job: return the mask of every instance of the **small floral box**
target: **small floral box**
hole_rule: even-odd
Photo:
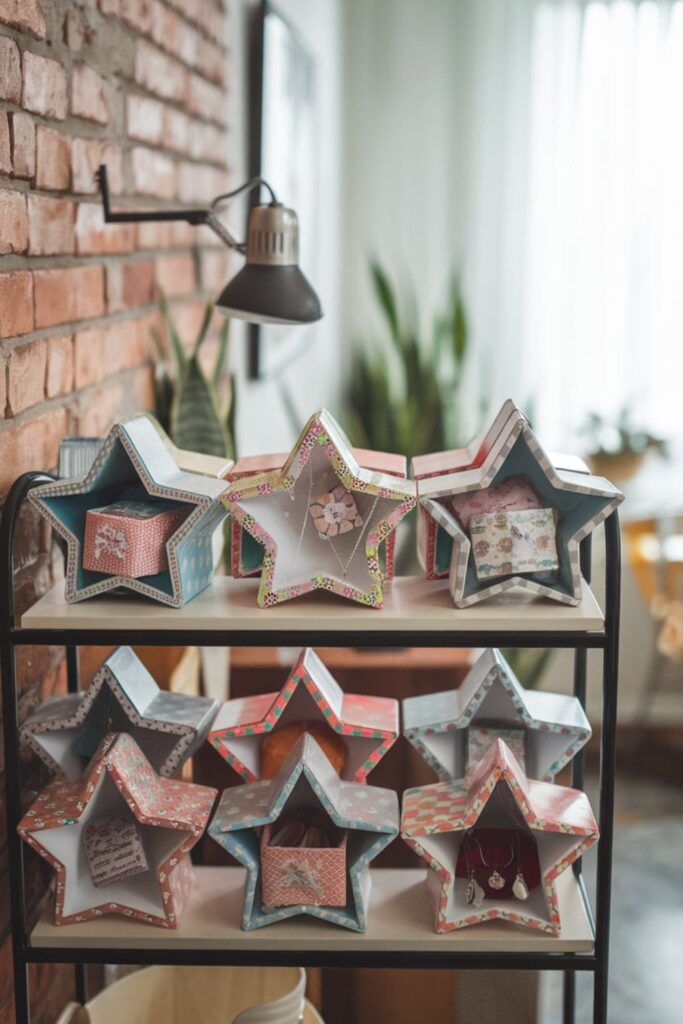
[[[553,508],[525,509],[503,512],[489,512],[472,516],[469,522],[471,540],[477,577],[481,579],[522,573],[554,571],[559,567],[555,537],[555,521]]]
[[[263,903],[268,907],[307,905],[319,906],[344,907],[347,899],[346,878],[347,832],[343,833],[336,846],[318,848],[270,845],[275,830],[269,823],[262,831],[260,848],[261,862],[261,880]]]
[[[87,825],[84,831],[84,846],[92,884],[98,889],[149,870],[140,831],[135,821],[120,814],[109,814],[101,817]]]
[[[182,504],[151,500],[122,500],[110,505],[88,510],[86,514],[83,554],[83,569],[114,575],[123,575],[133,578],[156,575],[168,568],[166,542],[180,526],[190,511],[190,507]]]

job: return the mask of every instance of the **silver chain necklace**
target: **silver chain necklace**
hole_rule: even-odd
[[[345,579],[361,543],[366,530],[372,519],[379,501],[379,493],[374,498],[369,514],[365,519],[351,552],[346,562],[343,561],[339,553],[335,547],[333,539],[320,534],[320,538],[327,543],[338,562],[343,576]],[[312,461],[310,455],[308,460],[309,478],[307,502],[303,512],[303,517],[296,547],[290,568],[290,573],[298,561],[309,517],[309,510],[312,500],[314,484]],[[291,501],[295,501],[294,487],[290,494]],[[285,517],[289,518],[289,513],[285,511]]]

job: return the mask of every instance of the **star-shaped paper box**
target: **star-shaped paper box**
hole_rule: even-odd
[[[83,480],[61,480],[35,488],[30,495],[31,500],[67,543],[65,600],[72,603],[111,590],[126,588],[175,607],[181,607],[210,584],[213,572],[211,541],[214,532],[225,517],[225,510],[219,498],[225,489],[225,482],[214,477],[181,471],[174,460],[170,442],[148,416],[138,416],[112,427]],[[182,521],[165,542],[164,567],[150,575],[137,577],[105,573],[83,568],[87,512],[109,507],[122,501],[141,507],[152,502],[161,511],[186,510]],[[126,551],[129,541],[123,528],[123,540],[115,538],[109,543],[113,553]]]
[[[419,502],[434,521],[452,540],[449,587],[456,606],[463,608],[514,587],[520,587],[569,605],[579,604],[582,588],[579,556],[579,543],[610,515],[623,499],[623,495],[607,480],[582,472],[556,469],[535,436],[523,415],[517,410],[506,419],[478,466],[443,476],[424,479],[419,482]],[[488,539],[473,543],[469,527],[461,521],[463,503],[468,506],[467,517],[474,516],[477,504],[484,508],[488,503],[496,512],[498,501],[494,493],[515,489],[524,493],[532,491],[536,499],[535,508],[552,512],[555,528],[553,537],[544,538],[548,543],[547,559],[538,551],[538,565],[547,567],[524,571],[495,568],[483,575],[479,561],[481,544],[491,546]],[[443,553],[427,550],[426,565],[442,566]],[[458,515],[454,503],[462,509]]]
[[[524,689],[499,650],[489,649],[480,656],[458,689],[405,698],[402,705],[404,735],[441,779],[461,779],[473,770],[491,745],[501,736],[513,748],[527,775],[532,778],[551,781],[588,741],[591,735],[591,727],[580,703],[574,696]]]
[[[132,735],[155,770],[165,777],[171,777],[196,751],[206,738],[219,706],[213,699],[160,690],[150,673],[130,647],[120,647],[111,654],[101,666],[88,689],[84,692],[49,698],[23,723],[21,737],[51,770],[64,774],[71,781],[78,779],[107,733],[124,732]]]
[[[418,485],[418,493],[422,488],[422,481],[476,468],[482,464],[503,429],[515,419],[525,419],[524,415],[512,400],[508,399],[504,403],[490,427],[466,446],[462,448],[416,456],[411,461],[412,475]],[[417,529],[418,559],[429,580],[448,577],[453,544],[453,537],[420,505]],[[550,452],[549,457],[555,469],[589,474],[589,468],[580,457],[564,453]]]
[[[257,782],[225,790],[207,833],[248,869],[242,920],[243,929],[250,930],[301,914],[310,915],[356,931],[364,931],[366,927],[371,884],[369,864],[395,837],[398,831],[398,798],[394,791],[341,780],[312,736],[303,735],[275,779]],[[262,827],[279,821],[293,810],[298,813],[309,809],[321,810],[335,828],[346,831],[346,905],[342,907],[306,904],[266,907],[262,900],[260,838]]]
[[[261,750],[264,738],[296,722],[312,722],[325,727],[343,739],[346,752],[342,777],[348,781],[363,782],[398,737],[398,703],[395,699],[354,694],[345,694],[315,651],[309,648],[302,651],[279,693],[270,693],[230,700],[221,706],[209,736],[209,741],[229,765],[248,783],[261,778]]]
[[[60,778],[47,785],[18,825],[19,834],[57,871],[55,924],[70,924],[111,913],[174,929],[195,881],[189,853],[205,830],[217,792],[213,788],[158,777],[131,735],[107,735],[82,777],[73,783]],[[90,826],[102,830],[106,823],[115,823],[119,834],[135,835],[146,869],[102,886],[100,871],[90,862]]]
[[[499,740],[488,751],[469,781],[449,781],[407,790],[404,795],[401,828],[402,839],[428,864],[429,870],[427,881],[435,906],[435,931],[444,932],[495,919],[505,920],[556,935],[561,933],[560,911],[555,884],[555,879],[598,840],[598,827],[586,795],[582,792],[543,781],[529,780],[504,742]],[[490,829],[505,829],[535,842],[540,872],[540,883],[532,888],[526,900],[497,898],[494,891],[477,906],[467,901],[468,878],[455,875],[465,835],[476,827]],[[514,837],[509,848],[514,851]]]
[[[233,518],[231,522],[231,565],[233,578],[242,578],[257,575],[263,568],[264,547]],[[353,448],[352,452],[359,465],[364,469],[403,479],[407,478],[407,459],[402,455],[357,448]],[[250,456],[240,458],[226,476],[228,483],[282,470],[288,458],[286,452],[272,455]],[[394,578],[395,530],[379,548],[380,563],[385,581],[389,582]]]
[[[385,583],[379,549],[406,514],[417,504],[415,482],[361,468],[341,428],[325,409],[312,416],[281,470],[233,482],[224,496],[225,505],[237,523],[265,548],[258,599],[260,606],[270,606],[319,588],[376,608],[382,608]]]

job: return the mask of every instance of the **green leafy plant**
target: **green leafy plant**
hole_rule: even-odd
[[[536,689],[553,655],[552,649],[502,648],[501,652],[522,685],[528,689]]]
[[[463,425],[459,420],[458,393],[462,386],[469,347],[467,320],[458,277],[452,278],[445,310],[434,317],[430,332],[421,337],[416,300],[409,290],[401,305],[396,290],[380,264],[371,261],[370,270],[373,291],[384,321],[386,336],[355,347],[347,401],[347,421],[350,435],[356,444],[380,450],[399,452],[409,457],[431,451],[443,450],[463,442]]]
[[[235,457],[235,380],[227,369],[229,349],[229,324],[227,320],[222,323],[219,335],[217,356],[211,373],[207,375],[200,362],[200,351],[207,337],[214,306],[207,304],[197,338],[189,354],[184,348],[165,297],[161,296],[159,303],[167,327],[172,367],[158,332],[152,332],[157,357],[155,377],[156,405],[157,418],[178,448],[221,457]]]

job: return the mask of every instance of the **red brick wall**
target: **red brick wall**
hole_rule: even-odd
[[[61,436],[100,434],[117,418],[154,404],[148,330],[156,315],[155,288],[159,284],[172,299],[179,328],[190,335],[201,314],[203,289],[215,289],[225,274],[225,258],[212,239],[185,224],[103,225],[93,173],[100,161],[108,165],[112,193],[146,202],[203,203],[225,188],[227,141],[225,76],[228,32],[223,0],[0,0],[0,501],[14,478],[28,469],[54,469]],[[51,586],[54,574],[47,530],[27,511],[18,539],[16,584],[20,611]],[[20,656],[21,713],[27,713],[42,697],[65,686],[61,650],[35,649]],[[4,806],[0,806],[0,1022],[11,1021],[11,959],[7,942],[8,916],[4,838]],[[69,971],[43,968],[33,973],[36,1022],[54,1020],[70,985]],[[32,859],[29,886],[31,903],[38,903],[46,883]],[[29,775],[26,800],[42,780]]]

